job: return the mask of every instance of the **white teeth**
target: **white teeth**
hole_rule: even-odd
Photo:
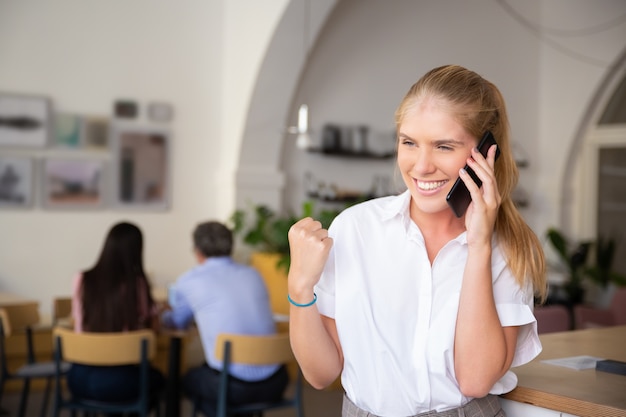
[[[419,181],[417,182],[418,188],[422,189],[427,191],[435,189],[444,185],[447,181],[443,180],[445,181],[429,182],[425,182]]]

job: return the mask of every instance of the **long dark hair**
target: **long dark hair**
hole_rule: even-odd
[[[98,260],[92,268],[83,272],[82,289],[83,329],[90,332],[117,332],[151,327],[151,315],[141,310],[141,300],[145,300],[149,312],[154,304],[151,294],[150,287],[145,274],[142,261],[143,239],[141,231],[136,225],[124,221],[113,226],[108,233]]]

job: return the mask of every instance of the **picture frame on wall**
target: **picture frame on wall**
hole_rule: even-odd
[[[53,118],[54,120],[54,128],[51,143],[54,148],[75,149],[94,151],[104,151],[108,150],[109,138],[109,119],[105,117],[99,116],[81,115],[68,113],[56,113]]]
[[[0,146],[25,147],[42,147],[46,146],[49,140],[50,132],[50,117],[51,109],[50,100],[46,97],[42,96],[0,93]]]
[[[114,200],[116,207],[163,210],[169,208],[170,190],[170,168],[169,153],[171,134],[169,130],[156,126],[145,126],[119,125],[113,127],[111,136],[114,143],[114,167],[113,184]]]
[[[80,115],[68,113],[55,113],[53,118],[54,124],[51,146],[69,149],[79,149],[82,145],[82,139],[83,121]]]
[[[105,169],[105,161],[101,159],[47,158],[43,160],[42,177],[43,194],[42,203],[43,207],[50,209],[95,209],[104,207],[106,194],[104,177]]]
[[[33,206],[34,184],[34,166],[33,159],[29,157],[11,156],[0,156],[0,207],[5,208],[29,208]]]
[[[82,141],[83,145],[86,149],[99,150],[107,150],[109,146],[109,118],[98,116],[83,116],[82,135]]]

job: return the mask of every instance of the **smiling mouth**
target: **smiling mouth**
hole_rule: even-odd
[[[422,190],[429,191],[439,188],[446,184],[449,180],[435,181],[431,181],[427,182],[418,180],[417,183],[417,187]]]

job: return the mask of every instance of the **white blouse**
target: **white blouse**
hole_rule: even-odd
[[[344,359],[341,381],[348,397],[360,408],[377,415],[388,417],[408,416],[431,410],[441,411],[461,406],[472,400],[460,392],[454,369],[454,336],[462,278],[467,256],[466,232],[447,243],[437,255],[431,267],[421,232],[409,216],[410,195],[408,191],[400,195],[371,200],[344,210],[335,220],[329,230],[334,244],[320,281],[315,287],[318,308],[321,314],[335,319]],[[495,242],[492,252],[493,291],[499,317],[503,326],[521,326],[512,367],[531,361],[542,350],[533,313],[533,291],[530,285],[520,288],[507,266],[502,252]],[[517,385],[517,377],[510,371],[491,388],[492,395],[511,391]]]

